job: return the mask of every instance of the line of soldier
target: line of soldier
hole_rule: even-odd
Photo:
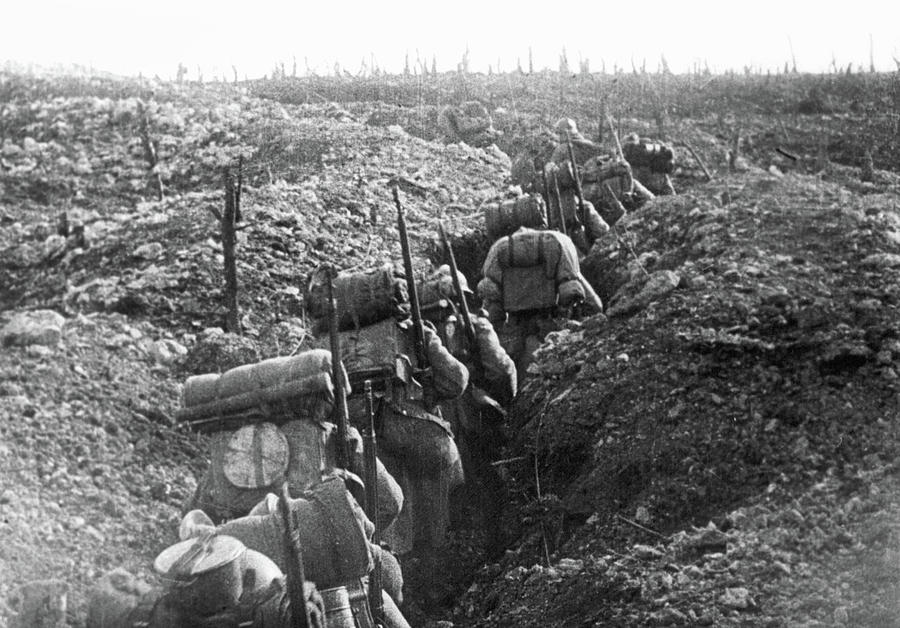
[[[160,553],[153,565],[165,586],[148,587],[120,569],[100,581],[89,605],[88,627],[303,626],[404,628],[408,624],[400,610],[404,591],[400,561],[416,560],[427,591],[438,568],[437,555],[447,536],[451,494],[467,476],[480,495],[489,548],[498,544],[503,488],[489,460],[495,454],[506,409],[516,395],[517,373],[486,317],[467,300],[472,296],[445,237],[450,263],[439,268],[418,287],[414,280],[403,209],[395,189],[405,268],[389,265],[361,273],[314,272],[308,289],[307,306],[316,323],[312,346],[301,353],[187,379],[179,423],[210,435],[210,464],[184,509],[178,542]]]
[[[554,126],[555,135],[545,132],[536,136],[528,147],[514,159],[511,169],[512,182],[525,192],[540,195],[546,203],[551,224],[559,225],[558,217],[563,216],[563,231],[571,234],[582,254],[586,254],[594,241],[601,236],[628,211],[657,196],[675,194],[670,176],[675,168],[674,151],[669,145],[630,133],[621,145],[611,121],[607,119],[616,149],[611,153],[601,145],[583,136],[572,118],[560,118]]]
[[[500,450],[508,410],[531,355],[545,334],[585,301],[599,311],[603,306],[579,270],[579,255],[608,226],[584,197],[579,169],[566,166],[591,148],[566,118],[558,126],[561,140],[540,180],[546,205],[558,218],[554,230],[545,220],[534,229],[519,225],[522,212],[516,212],[487,254],[478,288],[483,308],[478,309],[441,228],[449,262],[416,286],[402,205],[394,186],[404,263],[356,273],[315,272],[308,289],[307,308],[317,322],[312,345],[302,353],[187,380],[179,419],[183,425],[210,434],[210,465],[185,509],[177,543],[163,551],[153,563],[165,586],[151,589],[121,570],[102,579],[90,603],[88,627],[305,626],[402,628],[409,625],[400,610],[404,592],[401,564],[418,563],[419,589],[437,594],[434,580],[450,520],[451,496],[467,483],[476,496],[489,548],[502,548],[503,483],[492,461]]]

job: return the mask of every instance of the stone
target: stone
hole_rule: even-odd
[[[18,397],[24,395],[24,389],[19,383],[8,381],[0,382],[0,397]]]
[[[556,566],[557,570],[562,573],[571,575],[579,573],[584,570],[584,561],[579,559],[563,558],[558,563]]]
[[[89,595],[87,619],[87,625],[100,627],[126,625],[126,618],[129,612],[137,606],[143,597],[151,595],[153,590],[151,586],[120,567],[103,576],[97,583]]]
[[[686,625],[690,624],[688,616],[684,613],[672,607],[666,607],[651,614],[651,625],[656,626],[677,626]]]
[[[655,559],[660,558],[664,555],[662,551],[654,547],[641,544],[637,544],[632,547],[632,551],[638,558],[645,559]]]
[[[52,354],[54,352],[50,347],[38,344],[31,344],[26,347],[25,352],[28,357],[37,359],[45,357]]]
[[[744,587],[734,587],[732,588],[726,588],[725,593],[718,598],[718,603],[730,609],[739,610],[748,610],[756,607],[756,603],[752,597],[748,589]]]
[[[182,357],[186,356],[188,352],[187,348],[177,341],[170,339],[164,339],[150,343],[147,349],[148,353],[153,360],[159,364],[168,365],[172,364]]]
[[[11,619],[10,628],[63,628],[66,624],[67,598],[69,586],[66,582],[59,580],[43,580],[30,582],[21,586],[16,592],[11,600],[11,606],[17,608],[18,614]]]
[[[677,288],[680,282],[680,275],[670,270],[660,270],[652,273],[646,280],[634,296],[625,296],[620,298],[618,294],[613,297],[613,302],[607,312],[607,316],[611,317],[631,314],[644,308],[651,303],[662,300]],[[630,293],[632,284],[627,284],[621,292]]]
[[[893,268],[900,267],[900,254],[890,253],[874,253],[864,258],[861,262],[863,266],[878,268]]]
[[[0,343],[4,346],[24,346],[33,345],[54,346],[59,343],[66,318],[54,310],[34,310],[17,313],[0,331]]]
[[[138,246],[132,253],[133,256],[141,259],[152,260],[160,258],[164,252],[164,248],[162,244],[158,242],[150,242]]]
[[[644,506],[638,506],[636,510],[634,518],[636,522],[646,525],[652,523],[652,517],[650,513],[648,508]]]
[[[727,551],[727,535],[712,524],[708,527],[703,529],[699,533],[688,540],[686,544],[687,548],[697,554],[724,553]]]
[[[89,525],[84,528],[85,533],[96,541],[100,543],[105,543],[106,539],[105,535],[92,525]]]
[[[834,623],[837,625],[849,625],[850,620],[848,608],[845,606],[839,606],[834,610],[833,615]]]
[[[185,356],[184,367],[188,372],[194,374],[221,373],[240,365],[258,362],[261,358],[257,344],[252,339],[232,333],[203,333],[198,340]]]

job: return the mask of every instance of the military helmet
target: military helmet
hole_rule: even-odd
[[[579,134],[575,121],[572,118],[562,117],[555,123],[554,128],[559,135],[564,135],[567,131],[573,135]]]
[[[580,142],[584,142],[588,141],[579,131],[575,122],[572,118],[563,117],[559,119],[554,126],[559,141],[564,142],[567,138],[567,137],[574,141]]]
[[[423,282],[421,290],[421,299],[423,306],[428,306],[437,304],[442,301],[458,301],[449,265],[445,264],[439,267]],[[468,297],[473,296],[474,292],[469,288],[468,283],[462,272],[457,271],[461,289],[464,295]]]
[[[455,294],[450,266],[447,264],[443,264],[435,271],[434,276],[442,278],[441,285],[445,284],[449,285],[449,291],[447,296],[454,296]],[[469,288],[467,280],[464,274],[457,270],[457,274],[462,292],[467,295],[474,295],[473,291]]]

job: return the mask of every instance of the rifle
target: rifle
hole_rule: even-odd
[[[289,609],[291,628],[310,628],[310,619],[306,603],[305,584],[305,572],[299,533],[294,525],[289,506],[288,482],[282,485],[281,497],[279,507],[284,528],[284,534],[283,539],[287,557],[285,574],[287,591],[290,604]]]
[[[377,445],[375,423],[374,396],[371,379],[364,382],[364,390],[367,413],[367,422],[363,432],[364,455],[365,461],[365,475],[366,511],[374,527],[373,540],[377,540],[380,530],[378,518],[377,452]],[[369,588],[368,592],[372,614],[376,625],[383,625],[384,611],[382,592],[381,568],[379,559],[375,564],[369,580]]]
[[[332,415],[337,428],[336,466],[343,469],[350,470],[350,460],[348,440],[349,424],[349,416],[346,398],[347,391],[343,388],[345,381],[341,358],[340,339],[338,332],[338,321],[337,304],[334,292],[334,268],[330,266],[327,269],[327,288],[329,319],[329,335],[331,355],[332,376],[334,389],[335,403]]]
[[[614,141],[616,148],[616,156],[620,158],[625,161],[624,153],[617,133],[611,117],[608,113],[606,119],[611,132],[611,135]]]
[[[627,165],[627,171],[628,185],[623,186],[628,189],[632,189],[634,185],[634,181],[631,166],[625,157],[622,147],[611,116],[607,114],[606,119],[611,132],[616,148],[616,158]]]
[[[395,183],[392,187],[393,198],[398,212],[398,228],[409,297],[411,313],[414,329],[414,348],[417,360],[417,364],[420,369],[427,369],[429,364],[427,359],[424,328],[413,271],[412,261],[406,222],[404,210],[399,198],[398,188]]]
[[[583,225],[587,226],[587,214],[580,177],[577,169],[577,165],[571,139],[571,136],[568,130],[566,130],[566,138],[567,148],[572,177],[575,185],[575,189],[578,201],[580,219]]]
[[[541,195],[545,203],[547,209],[548,217],[548,222],[550,222],[550,214],[552,207],[549,188],[547,180],[545,168],[543,166],[541,169]]]
[[[558,212],[558,217],[560,224],[560,233],[567,236],[567,231],[565,223],[565,217],[561,202],[561,196],[558,183],[558,178],[556,173],[554,170],[552,177],[552,189],[555,201],[556,201]]]
[[[474,363],[477,365],[481,364],[476,332],[469,307],[462,290],[461,283],[459,279],[459,273],[454,253],[451,245],[447,237],[443,222],[439,222],[439,230],[442,243],[448,255],[449,263],[454,290],[458,296],[459,302],[459,308],[462,319],[463,325],[469,345],[469,351]]]

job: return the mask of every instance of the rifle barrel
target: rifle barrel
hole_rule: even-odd
[[[348,449],[349,417],[346,398],[345,382],[341,358],[340,339],[338,328],[337,302],[334,293],[335,269],[329,266],[327,270],[328,280],[327,278],[329,310],[329,335],[331,354],[332,377],[334,389],[335,403],[333,412],[334,420],[337,427],[337,435],[338,441],[336,455],[336,462],[338,467],[350,470],[350,458]]]
[[[607,113],[606,119],[611,132],[612,137],[616,146],[617,153],[617,157],[618,157],[624,160],[624,153],[617,133],[611,116]]]
[[[411,313],[414,327],[414,334],[415,350],[419,368],[427,368],[428,362],[426,353],[424,329],[413,269],[411,253],[404,210],[399,197],[398,188],[395,184],[392,189],[393,198],[398,212],[398,228],[409,296]]]
[[[287,557],[286,574],[286,586],[290,602],[291,628],[310,628],[310,620],[306,604],[305,585],[305,571],[299,537],[290,512],[288,483],[286,481],[282,486],[279,508],[284,528],[284,534],[283,538]]]
[[[463,324],[467,335],[473,348],[477,350],[475,330],[468,304],[463,293],[457,265],[455,255],[446,233],[443,222],[439,222],[439,229],[442,243],[447,253],[450,267],[453,286],[459,300],[460,312],[463,320]]]
[[[577,195],[580,217],[583,225],[587,225],[586,207],[584,201],[582,188],[579,174],[577,168],[577,164],[570,135],[567,129],[566,133],[567,147],[572,176],[575,186],[575,190]]]
[[[552,175],[552,189],[557,206],[558,216],[560,223],[560,231],[563,235],[567,235],[567,231],[565,223],[565,216],[561,201],[561,196],[559,188],[557,173],[553,170]]]
[[[365,463],[366,508],[367,513],[374,527],[373,540],[377,542],[380,531],[380,525],[378,515],[377,453],[377,443],[375,431],[375,420],[374,397],[372,381],[367,379],[364,383],[364,390],[367,413],[367,421],[363,436]],[[376,625],[382,624],[384,614],[382,592],[381,568],[380,561],[376,561],[369,582],[369,597],[372,614]]]

